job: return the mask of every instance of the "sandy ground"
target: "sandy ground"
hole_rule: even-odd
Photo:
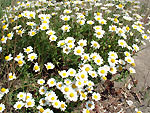
[[[142,47],[144,49],[142,50],[139,52],[138,52],[137,56],[134,57],[136,65],[135,70],[136,68],[136,73],[135,77],[138,81],[137,88],[138,91],[144,90],[143,89],[150,86],[150,41],[149,43],[148,41],[146,46]]]

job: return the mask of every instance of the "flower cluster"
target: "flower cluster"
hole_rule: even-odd
[[[120,1],[117,0],[107,1],[103,5],[100,0],[74,0],[61,2],[57,2],[54,0],[38,0],[34,1],[16,2],[19,4],[11,8],[10,7],[6,8],[6,14],[1,18],[0,37],[0,53],[1,57],[0,59],[4,65],[3,70],[7,69],[8,81],[13,84],[14,79],[22,81],[22,79],[27,80],[20,83],[24,89],[19,88],[12,93],[19,99],[13,106],[17,110],[24,107],[27,109],[31,107],[36,111],[43,113],[52,113],[56,110],[62,112],[72,107],[72,103],[77,103],[81,101],[85,101],[85,105],[83,109],[83,113],[87,113],[91,110],[95,109],[95,102],[101,100],[101,94],[97,91],[95,87],[97,83],[103,83],[112,77],[127,70],[129,75],[137,72],[134,70],[135,62],[133,55],[140,50],[138,46],[146,45],[145,40],[150,40],[150,31],[146,29],[146,25],[142,21],[142,16],[139,15],[137,11],[139,4],[138,2],[126,0]],[[0,94],[0,99],[9,92],[9,90],[1,87]],[[5,105],[0,104],[0,113],[5,109]],[[26,93],[33,88],[35,89],[33,92],[37,91],[36,94]],[[26,88],[27,83],[32,88]],[[33,100],[32,96],[38,97]],[[2,71],[4,76],[6,71]]]

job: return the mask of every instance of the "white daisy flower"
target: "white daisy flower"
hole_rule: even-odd
[[[17,109],[21,109],[25,104],[21,101],[19,101],[15,103],[13,107],[17,110]]]
[[[99,43],[95,41],[91,41],[91,47],[96,48],[94,49],[99,49],[100,47]]]
[[[52,87],[56,85],[56,80],[54,78],[50,78],[47,82],[47,84],[50,86],[48,87]]]
[[[95,105],[93,101],[87,101],[85,107],[87,108],[85,109],[92,110],[95,108]]]
[[[77,42],[78,44],[78,45],[82,47],[87,46],[87,40],[84,40],[82,39]]]
[[[1,103],[0,106],[0,112],[2,113],[5,109],[5,105]]]
[[[28,48],[23,48],[25,53],[29,54],[29,53],[33,52],[33,48],[30,46],[26,47]]]
[[[71,27],[68,25],[64,25],[60,28],[64,31],[62,32],[69,32]]]
[[[9,91],[10,90],[2,87],[0,90],[0,94],[4,94],[3,95],[8,93]]]
[[[49,38],[50,41],[56,41],[57,40],[57,36],[53,35],[52,34]]]
[[[42,85],[39,89],[39,93],[42,95],[46,94],[47,90],[47,88],[43,86]]]
[[[45,109],[43,113],[55,113],[53,111],[48,108],[46,109]]]
[[[34,65],[33,70],[36,72],[40,71],[40,66],[39,68],[37,61]]]
[[[92,99],[96,101],[100,100],[101,97],[99,93],[94,92],[92,95]]]
[[[126,41],[125,41],[121,39],[122,40],[118,40],[119,47],[120,45],[122,48],[127,46],[127,45]]]
[[[131,67],[129,69],[130,74],[131,73],[136,73],[135,69]]]
[[[45,65],[47,70],[52,69],[54,69],[55,66],[50,62],[46,63],[48,64],[43,64]]]
[[[11,54],[7,55],[9,56],[5,56],[5,60],[8,61],[12,60],[13,58]]]
[[[67,78],[69,75],[67,71],[65,70],[61,71],[60,70],[59,75],[63,78]]]
[[[8,79],[9,81],[15,79],[16,79],[15,73],[9,73],[8,75]]]
[[[98,74],[101,76],[106,76],[107,75],[107,71],[105,67],[99,67],[98,70]]]
[[[33,99],[28,99],[27,101],[26,99],[25,107],[28,108],[30,107],[34,107],[35,103],[35,100]]]
[[[40,26],[41,31],[42,30],[46,30],[49,29],[49,25],[47,24],[42,23]]]
[[[19,92],[17,95],[17,97],[20,101],[21,100],[25,101],[26,95],[27,94],[23,92]]]
[[[45,82],[45,80],[43,79],[38,79],[37,83],[40,85],[43,85]]]
[[[70,69],[66,72],[71,76],[75,76],[76,72],[76,70],[72,68],[68,68]]]
[[[78,47],[75,47],[74,52],[75,55],[80,55],[80,56],[84,53],[84,49],[80,46],[76,46]]]
[[[3,36],[1,39],[1,43],[6,43],[7,39],[8,38]]]

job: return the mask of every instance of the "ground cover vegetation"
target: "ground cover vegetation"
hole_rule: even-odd
[[[134,69],[135,63],[133,56],[140,50],[139,46],[144,45],[146,40],[150,40],[150,31],[146,29],[147,24],[142,21],[143,17],[138,13],[140,6],[139,7],[140,2],[128,0],[118,1],[111,0],[103,3],[99,0],[67,1],[58,2],[54,1],[39,0],[37,1],[33,1],[17,2],[17,6],[6,7],[3,13],[0,24],[0,112],[19,112],[44,113],[63,112],[70,113],[77,107],[84,103],[82,110],[83,113],[88,113],[96,108],[96,103],[106,99],[105,94],[112,94],[117,95],[117,91],[113,93],[114,89],[111,89],[112,81],[121,81],[127,77],[136,73],[136,70]],[[103,91],[98,91],[97,88],[100,83],[103,88]],[[142,112],[135,109],[137,113]],[[107,112],[104,108],[102,112]],[[127,103],[131,104],[128,100]],[[107,82],[110,85],[106,85]]]

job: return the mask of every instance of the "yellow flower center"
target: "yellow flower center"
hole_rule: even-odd
[[[87,108],[86,113],[90,113],[90,112]]]
[[[43,105],[46,101],[44,100],[42,100]]]
[[[12,79],[14,77],[11,75],[10,74],[9,79]]]
[[[126,27],[126,30],[129,31],[131,29],[128,27]]]
[[[61,75],[65,76],[68,74],[64,73]]]
[[[22,31],[20,30],[19,29],[18,34],[22,34]]]
[[[85,70],[86,71],[88,72],[90,69],[89,67],[86,67]]]
[[[86,94],[82,93],[82,97],[86,98]]]
[[[31,59],[35,59],[35,56],[31,56]]]
[[[101,35],[101,32],[97,32],[97,35]]]
[[[1,41],[5,41],[5,40],[4,36],[2,39],[1,37]]]
[[[74,74],[73,70],[72,72],[71,70],[70,74]]]
[[[47,23],[47,21],[45,20],[41,23]]]
[[[101,20],[100,16],[99,18],[98,16],[97,20]]]
[[[11,38],[11,33],[7,34],[8,39],[10,36]]]
[[[124,32],[121,30],[119,30],[119,33],[122,34]]]
[[[45,92],[45,89],[41,89],[41,92]]]
[[[78,84],[79,85],[83,84],[79,81]]]
[[[0,107],[0,111],[2,111],[2,107]]]
[[[26,99],[29,99],[30,97],[31,96],[26,96]]]
[[[66,106],[63,104],[61,104],[61,108],[64,108]]]
[[[110,71],[113,72],[114,70],[114,68],[110,68]]]
[[[30,106],[32,105],[32,102],[27,102],[27,105]]]
[[[94,43],[94,46],[97,47],[97,43]]]
[[[78,87],[74,84],[72,84],[72,88],[74,89]]]
[[[85,75],[83,74],[82,73],[81,78],[85,78]]]
[[[95,97],[93,98],[98,99],[98,96],[96,95],[93,96]]]
[[[104,21],[101,21],[101,24],[104,24]]]
[[[141,111],[137,111],[137,113],[141,113]]]
[[[17,108],[20,109],[22,105],[20,103],[19,105],[18,103]]]
[[[37,70],[40,68],[37,66],[35,66],[34,69]]]
[[[130,64],[134,67],[135,65],[135,63]]]
[[[79,21],[79,24],[83,24],[83,21]]]
[[[114,21],[117,22],[119,20],[116,18],[114,18]]]
[[[67,26],[63,29],[68,30],[68,27]]]
[[[28,52],[31,50],[28,48],[25,50]]]
[[[18,62],[19,66],[20,65],[23,63],[20,59]]]
[[[77,50],[77,53],[81,53],[81,50]]]
[[[93,105],[90,103],[89,102],[88,107],[91,107]]]
[[[11,57],[7,56],[6,55],[5,60],[7,60]]]
[[[111,59],[111,62],[114,63],[115,63],[115,59]]]
[[[124,45],[124,43],[122,42],[120,42],[120,45]]]
[[[46,30],[48,28],[45,26],[43,26],[43,30]]]
[[[35,35],[35,32],[30,33],[33,35]]]
[[[118,5],[120,9],[121,8],[124,6],[121,4]]]
[[[6,29],[7,27],[7,25],[5,25],[4,24],[3,29]]]
[[[107,77],[103,76],[103,78],[102,76],[103,80],[107,80]]]
[[[22,57],[18,55],[17,57],[18,59]]]
[[[55,100],[55,97],[52,97],[51,100]]]
[[[103,74],[105,73],[105,70],[103,70],[99,71]]]
[[[20,98],[23,98],[23,95],[21,93]]]
[[[41,108],[38,110],[42,113],[45,111],[43,110],[45,109]]]
[[[126,60],[129,62],[131,62],[131,59]]]
[[[112,27],[112,30],[115,31],[117,29],[114,27]]]
[[[58,106],[58,102],[55,102],[55,106]]]
[[[69,48],[72,48],[72,45],[69,45]]]
[[[31,14],[30,13],[30,17],[33,17],[35,15]]]
[[[55,40],[55,37],[50,38],[53,40]]]
[[[64,20],[67,21],[68,19],[68,17],[65,17]]]
[[[70,97],[74,97],[74,93],[70,93]]]
[[[64,43],[59,44],[62,46],[66,44]]]
[[[91,57],[94,59],[97,57],[95,56]]]
[[[63,90],[66,92],[70,91],[69,90],[69,88],[67,87]]]
[[[97,61],[99,64],[101,60],[99,59],[97,59]]]
[[[84,59],[87,60],[89,58],[86,56],[84,56]]]
[[[54,81],[49,82],[52,84],[54,84]]]

